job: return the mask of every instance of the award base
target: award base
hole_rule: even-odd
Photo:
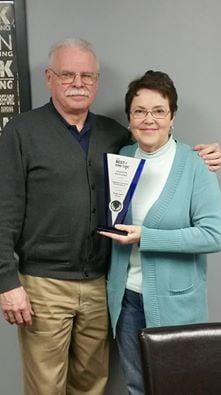
[[[117,229],[114,227],[96,227],[97,232],[98,231],[102,231],[110,233],[114,233],[116,234],[123,235],[127,236],[128,234],[128,232],[126,231],[121,230]]]

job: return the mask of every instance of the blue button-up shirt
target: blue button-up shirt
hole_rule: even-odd
[[[77,140],[84,151],[86,155],[87,155],[89,143],[90,132],[92,127],[91,122],[91,118],[90,113],[89,111],[83,127],[79,132],[76,126],[77,125],[72,125],[67,122],[56,109],[51,99],[50,101],[53,109],[59,118],[60,118],[63,123],[67,128],[73,137]]]

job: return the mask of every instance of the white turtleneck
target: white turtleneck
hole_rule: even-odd
[[[135,225],[142,225],[143,221],[151,207],[159,197],[166,183],[172,165],[176,150],[176,144],[174,140],[171,136],[166,144],[162,146],[159,150],[149,153],[142,151],[139,146],[135,153],[135,157],[141,159],[146,159],[146,161],[132,200],[132,223]],[[140,253],[137,245],[134,244],[131,251],[127,283],[126,288],[136,292],[142,293],[142,281],[141,262]]]

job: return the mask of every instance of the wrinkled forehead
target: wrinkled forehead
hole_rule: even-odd
[[[55,50],[51,55],[49,60],[50,66],[55,68],[58,70],[76,71],[81,72],[79,71],[84,71],[99,72],[99,65],[97,60],[93,52],[89,50],[76,47],[60,47]]]

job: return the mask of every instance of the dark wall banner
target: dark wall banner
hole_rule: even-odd
[[[15,20],[14,6],[13,2],[0,2],[0,101],[1,123],[0,127],[1,131],[11,116],[20,112],[19,87],[19,83],[17,63],[16,54],[16,43]]]
[[[30,108],[31,107],[30,98],[30,90],[28,64],[27,51],[21,62],[22,54],[18,52],[19,46],[21,45],[18,40],[22,38],[23,42],[22,51],[24,56],[24,48],[27,47],[27,43],[24,30],[22,35],[19,29],[22,16],[24,19],[24,2],[16,0],[14,1],[0,1],[0,133],[5,125],[12,116]],[[27,85],[25,91],[28,96],[28,100],[21,97],[24,90],[23,84]],[[26,22],[23,19],[23,30]],[[16,19],[16,13],[17,11],[19,19]]]

